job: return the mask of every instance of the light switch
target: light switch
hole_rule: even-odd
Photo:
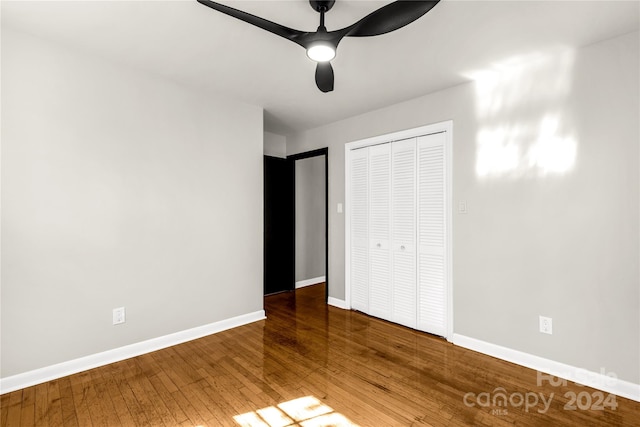
[[[343,204],[341,203],[337,203],[337,213],[343,213]]]
[[[460,201],[459,203],[458,212],[461,214],[466,214],[468,213],[467,206],[467,202],[465,201]]]

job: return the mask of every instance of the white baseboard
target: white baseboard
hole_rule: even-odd
[[[295,287],[296,289],[316,284],[325,282],[326,280],[326,276],[321,276],[319,277],[313,278],[300,281],[299,281],[295,283]]]
[[[196,339],[257,321],[265,319],[265,310],[260,310],[255,312],[242,315],[201,326],[140,342],[68,361],[0,379],[0,394],[3,394],[63,377],[137,356]]]
[[[345,300],[343,300],[331,297],[328,297],[327,304],[338,308],[347,310],[350,309],[347,304]]]
[[[599,373],[576,367],[555,361],[497,345],[454,333],[452,342],[456,345],[491,356],[535,370],[542,373],[568,380],[568,381],[587,386],[625,398],[640,402],[640,385],[608,376],[606,372]]]

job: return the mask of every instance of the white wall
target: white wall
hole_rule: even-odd
[[[262,310],[262,187],[263,125],[261,108],[193,92],[162,79],[59,47],[2,27],[2,279],[1,324],[2,378],[228,318]],[[127,323],[112,327],[112,308],[126,306]]]
[[[286,157],[286,137],[284,136],[265,131],[264,134],[264,155],[275,157],[284,158]]]
[[[454,333],[593,371],[605,370],[636,384],[640,383],[639,196],[639,48],[638,32],[573,51],[525,52],[519,58],[506,58],[501,70],[474,74],[478,82],[466,84],[299,134],[287,136],[288,155],[329,146],[329,257],[330,297],[344,299],[344,215],[336,213],[335,204],[344,202],[344,144],[351,141],[453,119],[453,187],[454,209],[461,200],[467,201],[469,214],[454,214],[453,238]],[[553,336],[538,333],[538,315],[553,317]]]
[[[295,161],[295,282],[326,276],[325,255],[325,237],[326,220],[325,209],[325,156],[316,156]]]

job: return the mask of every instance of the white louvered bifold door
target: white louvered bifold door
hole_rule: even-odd
[[[369,234],[370,238],[369,257],[370,266],[369,295],[369,314],[386,319],[391,319],[391,285],[390,243],[391,161],[391,144],[383,144],[369,147]]]
[[[350,275],[351,305],[353,309],[368,313],[369,309],[369,204],[369,167],[368,148],[363,148],[350,152]]]
[[[392,233],[391,248],[393,272],[392,277],[392,314],[389,320],[416,329],[417,316],[416,297],[416,170],[416,138],[406,139],[392,143],[392,187],[391,206],[392,216],[391,227]]]
[[[445,147],[446,132],[419,137],[417,141],[418,159],[418,314],[418,329],[441,336],[446,336],[446,316],[447,298],[446,285],[447,281],[446,238],[446,151]]]

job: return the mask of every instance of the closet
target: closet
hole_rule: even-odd
[[[346,148],[347,238],[346,274],[347,296],[353,309],[412,328],[447,337],[450,294],[449,277],[449,231],[450,215],[448,165],[451,123],[447,123],[435,125],[347,144]]]

